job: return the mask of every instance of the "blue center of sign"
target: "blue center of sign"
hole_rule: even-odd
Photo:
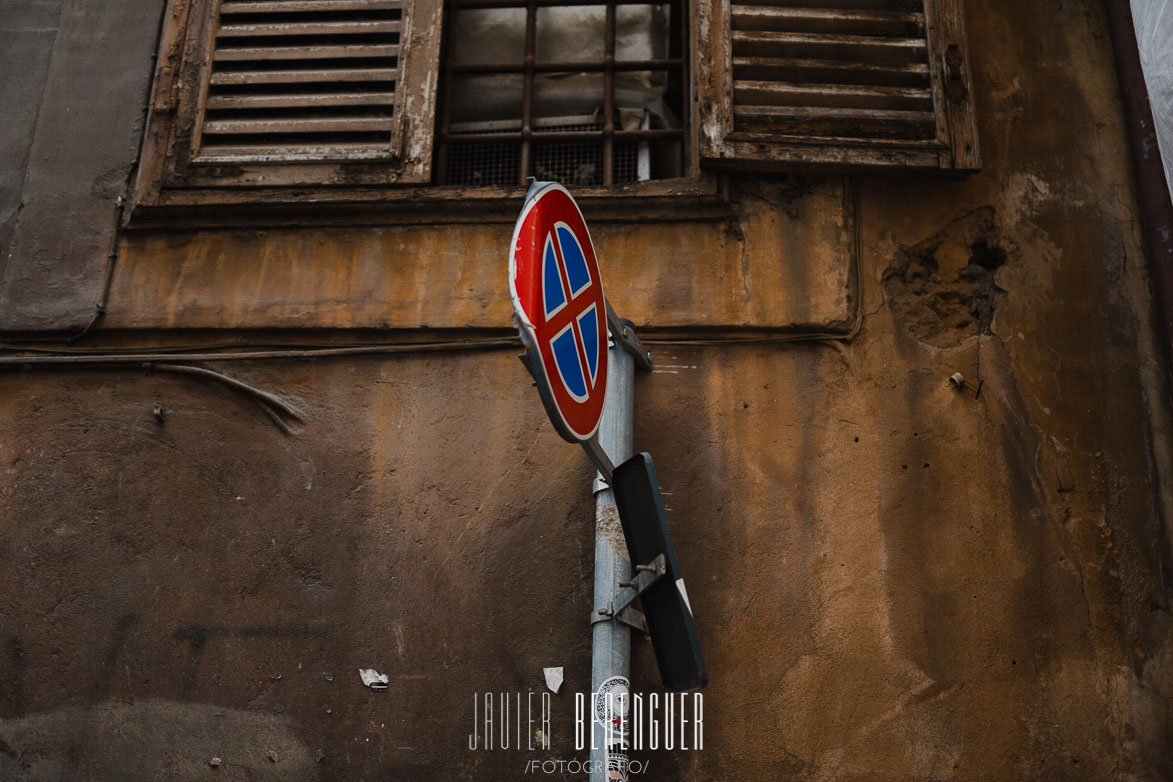
[[[600,354],[598,310],[591,297],[581,295],[591,287],[592,281],[582,247],[572,230],[563,223],[557,223],[552,233],[547,235],[543,255],[543,277],[542,286],[546,319],[548,323],[565,308],[569,306],[571,315],[565,324],[550,340],[553,355],[563,385],[575,401],[585,401],[597,378]]]

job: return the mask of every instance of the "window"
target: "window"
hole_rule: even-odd
[[[729,0],[701,0],[698,92],[701,156],[710,164],[735,168],[870,167],[972,171],[980,165],[960,0],[745,0],[731,5]]]
[[[973,170],[978,156],[960,0],[742,0],[482,0],[171,0],[167,11],[136,200],[147,205],[433,198],[457,185],[461,197],[522,186],[528,176],[555,179],[592,193],[692,194],[716,191],[705,169],[890,168]]]
[[[689,84],[686,67],[687,40],[681,0],[621,0],[593,5],[555,0],[449,0],[436,175],[439,183],[466,185],[520,185],[530,176],[581,187],[622,185],[654,179],[684,177],[684,120]]]
[[[170,190],[232,188],[340,187],[430,182],[437,60],[440,40],[441,0],[171,0],[168,10],[140,177],[139,200],[156,201]]]

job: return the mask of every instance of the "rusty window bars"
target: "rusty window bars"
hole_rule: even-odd
[[[577,185],[609,187],[641,180],[683,175],[685,134],[682,120],[686,113],[688,41],[682,0],[447,0],[440,115],[437,124],[436,180],[437,184],[520,186],[531,176]],[[576,59],[573,45],[559,57],[543,56],[541,37],[547,33],[567,34],[554,28],[550,14],[539,24],[542,9],[581,9],[583,20],[601,14],[602,51]],[[617,51],[617,20],[622,6],[628,12],[643,7],[652,21],[666,19],[666,26],[658,40],[654,31],[647,38],[661,41],[659,56],[625,57]],[[484,14],[502,10],[507,15],[497,19],[496,29],[521,38],[519,46],[501,56],[468,55],[481,44],[461,39],[461,23],[469,24],[468,12]],[[538,95],[560,81],[564,104],[573,104],[578,110],[559,112],[548,104],[558,104],[557,96]],[[593,99],[597,101],[593,112],[582,109]],[[623,107],[617,99],[617,90],[623,94]],[[598,41],[580,46],[590,50]],[[643,89],[648,95],[632,98]],[[467,88],[479,84],[479,93]],[[638,101],[645,100],[641,115]]]

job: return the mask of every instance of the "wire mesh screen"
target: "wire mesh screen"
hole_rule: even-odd
[[[638,171],[638,152],[640,145],[636,142],[617,140],[614,144],[614,155],[613,159],[614,175],[614,183],[619,184],[628,184],[639,180]],[[645,142],[645,147],[651,146]]]
[[[554,181],[577,186],[593,186],[603,184],[603,151],[601,138],[563,141],[557,140],[536,141],[533,146],[533,156],[534,176],[540,181]],[[562,126],[550,129],[565,131],[597,131],[602,129],[601,122],[571,126]]]
[[[519,170],[521,145],[519,141],[498,140],[490,141],[460,140],[455,136],[449,144],[447,156],[447,184],[466,186],[508,186],[516,184]]]
[[[542,129],[551,133],[575,133],[575,138],[566,140],[550,139],[534,140],[532,147],[532,173],[537,179],[581,187],[599,186],[603,184],[604,148],[601,122],[551,125]],[[452,131],[447,156],[447,184],[465,186],[508,186],[517,184],[521,150],[520,141],[510,140],[483,141],[471,139],[461,139],[462,135],[475,136],[475,131]],[[612,161],[614,184],[627,184],[638,181],[640,142],[618,140],[614,142]],[[581,138],[582,133],[599,133],[598,138]],[[644,155],[648,154],[648,144],[644,142]]]

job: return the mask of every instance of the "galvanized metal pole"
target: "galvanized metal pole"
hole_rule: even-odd
[[[631,458],[633,437],[634,357],[612,338],[609,349],[606,397],[597,439],[616,466]],[[596,492],[594,605],[596,610],[606,609],[622,583],[630,581],[632,569],[612,489],[604,488]],[[621,692],[626,696],[630,678],[630,628],[618,619],[610,619],[593,623],[592,668],[592,694],[598,694],[605,681],[622,676]],[[592,728],[590,782],[607,782],[608,764],[626,776],[627,764],[627,732],[610,731],[595,718],[594,703],[588,698]],[[623,706],[630,703],[630,698],[623,698]]]

